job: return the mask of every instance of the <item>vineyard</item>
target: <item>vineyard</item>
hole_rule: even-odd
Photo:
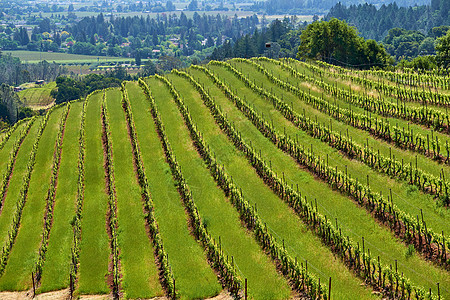
[[[51,95],[51,91],[56,88],[56,82],[52,82],[40,87],[32,87],[18,92],[19,97],[26,107],[30,107],[36,109],[40,109],[47,106],[52,104],[55,101]]]
[[[36,294],[65,289],[73,296],[106,294],[114,298],[150,298],[162,296],[185,299],[211,298],[222,293],[237,298],[268,299],[450,299],[450,119],[447,111],[450,101],[448,78],[443,75],[349,70],[321,63],[308,63],[290,59],[252,58],[209,63],[125,83],[121,87],[94,92],[84,99],[54,106],[43,116],[22,120],[0,137],[0,291],[27,291]]]

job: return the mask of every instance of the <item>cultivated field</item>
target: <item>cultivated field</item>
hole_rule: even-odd
[[[352,71],[322,64],[255,58],[218,62],[124,83],[122,88],[94,92],[87,99],[53,107],[45,116],[23,121],[0,136],[0,244],[0,291],[44,292],[68,289],[72,295],[107,295],[134,299],[164,296],[186,299],[210,298],[224,293],[234,297],[261,299],[382,299],[450,299],[450,229],[449,196],[450,152],[448,144],[450,129],[446,108],[450,103],[447,79],[436,75]]]
[[[54,100],[51,96],[51,91],[56,88],[56,82],[51,82],[40,87],[39,86],[28,88],[22,91],[18,92],[19,97],[26,107],[27,106],[36,109],[44,108],[52,104]]]
[[[18,57],[22,62],[27,63],[37,63],[44,60],[61,64],[75,64],[98,63],[123,62],[132,62],[135,60],[131,58],[116,57],[104,56],[96,56],[75,54],[52,52],[41,52],[35,51],[18,50],[14,51],[3,51],[4,54],[10,54],[15,57]]]

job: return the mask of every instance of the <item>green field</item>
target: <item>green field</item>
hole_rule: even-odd
[[[442,145],[439,156],[412,146],[413,140],[393,141],[392,131],[377,132],[380,127],[361,126],[359,116],[383,121],[383,126],[407,126],[422,136],[432,136],[442,143],[450,139],[445,129],[437,132],[428,125],[372,110],[369,118],[364,107],[350,104],[350,97],[325,91],[327,85],[350,91],[353,98],[380,94],[355,83],[362,73],[348,72],[354,81],[311,63],[254,59],[248,60],[235,59],[142,79],[138,82],[125,82],[123,87],[94,92],[84,100],[53,108],[47,116],[21,123],[10,135],[5,131],[0,138],[0,175],[5,192],[0,211],[0,291],[28,291],[33,289],[32,273],[39,293],[62,290],[75,296],[100,295],[136,299],[147,299],[164,296],[182,299],[201,299],[226,296],[255,299],[357,299],[450,299],[450,244],[449,181],[450,161],[445,160],[448,150]],[[40,104],[53,85],[21,91],[28,105]],[[414,110],[419,104],[411,100],[406,106]],[[396,102],[394,95],[379,101]]]
[[[40,87],[31,87],[24,90],[18,92],[20,99],[25,106],[37,109],[48,106],[54,102],[54,100],[51,96],[51,91],[56,88],[56,82],[51,82]]]
[[[15,51],[4,51],[3,54],[11,54],[12,56],[20,58],[21,61],[25,63],[37,63],[44,60],[61,64],[76,64],[97,63],[120,62],[128,62],[133,61],[133,59],[120,57],[101,56],[97,56],[74,54],[65,53],[49,52],[28,51],[24,50],[17,50]]]

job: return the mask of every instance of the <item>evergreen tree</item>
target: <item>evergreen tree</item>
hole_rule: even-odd
[[[137,51],[135,55],[135,64],[138,66],[140,66],[142,62],[141,58],[141,54],[140,51]]]
[[[189,4],[187,8],[187,10],[191,11],[195,11],[198,10],[198,4],[197,0],[192,0]]]
[[[449,30],[446,35],[440,38],[438,38],[436,46],[437,56],[437,60],[441,67],[445,68],[449,68],[450,66],[450,30]]]

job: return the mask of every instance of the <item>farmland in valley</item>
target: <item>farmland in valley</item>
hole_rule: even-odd
[[[129,62],[134,61],[134,59],[117,57],[106,56],[102,56],[86,55],[65,53],[51,52],[28,51],[24,50],[17,50],[15,51],[4,51],[3,54],[10,54],[14,57],[18,57],[22,62],[27,63],[38,63],[44,60],[49,62],[53,62],[65,65],[68,64],[90,64],[94,63]]]
[[[186,299],[210,298],[222,293],[235,297],[258,299],[382,299],[450,299],[450,190],[450,121],[446,110],[450,103],[449,78],[442,75],[349,70],[321,63],[307,63],[291,59],[252,58],[217,62],[123,83],[122,87],[94,92],[85,99],[52,107],[45,116],[23,120],[0,136],[0,290],[45,292],[66,289],[73,295],[108,295],[133,299],[165,296]]]

